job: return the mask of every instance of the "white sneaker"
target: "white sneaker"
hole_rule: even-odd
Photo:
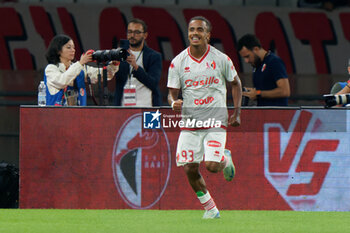
[[[204,216],[203,214],[203,219],[213,219],[220,218],[220,212],[217,210],[213,210],[215,211],[209,210],[211,211],[205,211]]]
[[[234,164],[233,164],[230,150],[226,149],[224,150],[224,154],[227,160],[228,165],[223,170],[224,177],[227,181],[231,181],[234,178],[235,174],[236,173]]]

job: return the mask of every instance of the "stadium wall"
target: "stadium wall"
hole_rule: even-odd
[[[196,15],[202,15],[208,18],[213,24],[211,42],[220,49],[231,57],[240,72],[251,72],[250,66],[243,63],[239,57],[235,47],[238,38],[247,33],[255,33],[261,40],[263,46],[277,52],[285,62],[288,73],[311,74],[346,74],[347,61],[349,57],[347,52],[350,48],[350,12],[348,8],[338,9],[332,12],[326,12],[320,9],[313,9],[265,7],[219,6],[202,7],[198,8],[175,6],[153,7],[111,4],[88,4],[46,3],[36,4],[15,3],[3,4],[0,8],[0,68],[5,70],[42,69],[47,65],[44,55],[46,48],[54,35],[62,33],[70,35],[74,40],[77,52],[76,59],[87,49],[109,49],[117,46],[120,39],[126,38],[126,22],[134,17],[142,18],[149,26],[148,45],[163,54],[165,74],[172,58],[180,52],[188,45],[187,38],[187,23],[190,18]]]
[[[29,106],[20,108],[20,208],[123,209],[127,208],[144,209],[202,209],[188,183],[182,168],[175,165],[176,147],[179,130],[169,127],[169,121],[178,118],[169,108],[158,109],[162,115],[153,122],[161,128],[151,130],[149,118],[157,109],[87,108],[63,108],[51,107],[41,108]],[[349,111],[339,109],[303,108],[257,108],[242,110],[242,125],[237,128],[229,128],[226,147],[231,150],[237,173],[232,183],[225,181],[222,174],[209,174],[203,166],[202,172],[211,193],[220,209],[251,210],[296,210],[319,211],[350,211],[350,153],[349,142],[350,120]]]
[[[126,22],[134,17],[140,17],[149,24],[149,33],[148,44],[163,55],[163,69],[160,87],[163,97],[163,103],[167,106],[167,91],[166,87],[168,66],[172,58],[188,45],[187,38],[187,20],[195,14],[201,14],[209,18],[213,23],[212,42],[215,46],[229,55],[234,60],[244,86],[252,86],[251,77],[251,67],[243,62],[238,55],[235,46],[239,38],[246,33],[256,33],[260,37],[265,48],[269,48],[281,56],[287,66],[291,88],[290,106],[303,106],[322,105],[321,94],[329,93],[333,83],[347,81],[346,68],[350,43],[349,8],[337,9],[331,12],[318,9],[305,9],[299,8],[236,6],[230,5],[218,6],[214,0],[213,5],[197,4],[203,1],[178,1],[180,5],[169,5],[153,6],[137,5],[137,1],[106,1],[113,3],[104,4],[100,1],[93,1],[83,4],[80,0],[71,5],[65,1],[38,1],[25,1],[1,3],[0,12],[0,113],[2,117],[0,124],[0,145],[2,149],[0,159],[18,165],[19,125],[19,105],[36,104],[37,88],[43,77],[43,70],[47,64],[44,54],[53,35],[64,33],[73,37],[77,50],[77,57],[88,49],[108,49],[118,46],[119,40],[125,38]],[[114,91],[115,84],[113,80],[109,85],[110,94]]]

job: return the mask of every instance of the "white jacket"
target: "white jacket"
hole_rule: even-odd
[[[93,84],[97,83],[98,79],[98,68],[86,65],[81,65],[78,61],[70,65],[67,70],[63,63],[59,63],[58,65],[50,64],[45,68],[45,73],[47,81],[47,88],[51,95],[54,95],[69,85],[70,86],[74,86],[73,82],[84,68],[85,74],[85,78],[89,76]],[[108,81],[112,79],[119,68],[119,65],[117,66],[111,63],[111,64],[107,66],[107,79]],[[102,75],[102,68],[99,68],[101,73]]]

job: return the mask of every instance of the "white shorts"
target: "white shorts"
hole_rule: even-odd
[[[202,130],[198,130],[194,131],[184,130],[180,133],[177,145],[176,160],[177,166],[182,166],[188,163],[199,163],[202,161],[211,161],[220,162],[224,153],[225,146],[226,142],[226,130],[221,128],[222,129],[214,128],[216,129]]]

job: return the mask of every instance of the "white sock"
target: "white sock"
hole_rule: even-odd
[[[202,205],[205,210],[209,211],[213,211],[217,212],[218,210],[214,201],[209,192],[208,190],[207,193],[203,195],[205,196],[198,197],[198,198]]]

